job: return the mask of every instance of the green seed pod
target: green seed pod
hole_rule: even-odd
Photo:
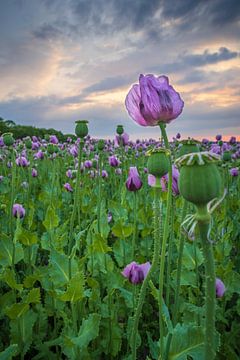
[[[187,154],[190,153],[199,152],[199,142],[193,139],[187,139],[189,140],[185,140],[181,141],[182,146],[179,149],[177,153],[177,158]]]
[[[231,156],[231,152],[230,151],[226,151],[224,152],[222,157],[223,161],[231,161],[232,157]]]
[[[32,141],[29,139],[28,138],[25,142],[26,148],[30,150],[31,148],[32,150]]]
[[[221,146],[223,145],[223,141],[221,139],[219,142],[218,140],[218,145]]]
[[[102,139],[101,138],[98,142],[98,150],[101,151],[104,149],[105,145],[105,141]]]
[[[4,145],[8,146],[12,146],[14,142],[13,134],[11,133],[4,133],[2,136],[4,144]]]
[[[48,141],[50,140],[50,135],[49,134],[45,134],[44,137],[45,140]]]
[[[93,159],[92,162],[92,167],[96,169],[97,169],[98,165],[98,163],[96,159]]]
[[[118,135],[122,135],[124,132],[124,130],[123,125],[117,125],[117,127],[116,131]]]
[[[170,164],[169,159],[170,153],[168,150],[164,149],[157,149],[159,150],[154,150],[150,152],[150,155],[147,164],[147,166],[149,174],[153,175],[157,178],[160,178],[169,172]]]
[[[47,148],[47,152],[50,154],[53,154],[55,151],[55,146],[52,144],[48,144]]]
[[[75,131],[76,135],[82,139],[86,136],[88,135],[88,121],[86,120],[79,120],[75,122],[76,124]]]
[[[187,154],[177,159],[175,163],[178,168],[180,168],[179,185],[179,189],[180,193],[187,201],[191,202],[197,206],[204,206],[208,204],[211,200],[219,196],[221,191],[222,185],[222,181],[221,176],[215,162],[219,161],[219,156],[215,154],[208,152],[200,152],[198,153],[193,153]]]

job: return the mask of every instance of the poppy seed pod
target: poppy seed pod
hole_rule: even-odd
[[[3,140],[4,144],[4,145],[9,146],[13,145],[14,141],[13,134],[11,133],[6,133],[2,135]]]
[[[122,135],[124,132],[124,130],[123,125],[117,125],[117,127],[116,131],[118,135]]]
[[[221,176],[217,167],[215,163],[219,160],[219,156],[213,153],[209,152],[200,152],[198,153],[193,153],[187,154],[177,159],[175,163],[178,168],[180,168],[179,187],[180,193],[187,201],[191,202],[197,206],[204,206],[208,204],[211,200],[218,197],[221,191],[222,183]]]
[[[99,151],[102,151],[104,149],[105,145],[105,141],[102,139],[101,138],[98,142],[98,145],[97,146]]]
[[[170,164],[169,159],[170,153],[168,150],[164,149],[159,149],[157,150],[153,150],[150,154],[147,164],[147,166],[149,174],[153,175],[157,178],[160,178],[169,172]]]
[[[27,139],[25,143],[27,149],[30,149],[28,150],[32,149],[32,141],[29,139]]]
[[[88,121],[86,120],[79,120],[74,123],[76,123],[75,132],[78,137],[83,138],[88,135]]]
[[[232,160],[232,156],[230,155],[232,155],[230,151],[225,151],[222,156],[223,161],[231,161]]]
[[[181,142],[182,146],[180,148],[177,153],[177,158],[187,154],[190,153],[200,152],[198,142],[192,139],[187,139],[189,140],[184,140]]]

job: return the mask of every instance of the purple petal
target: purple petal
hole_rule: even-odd
[[[125,105],[129,114],[135,122],[142,126],[148,126],[148,124],[141,114],[139,105],[141,100],[140,88],[138,84],[134,84],[128,93],[125,101]]]

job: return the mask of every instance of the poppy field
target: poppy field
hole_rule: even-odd
[[[184,104],[179,94],[170,86],[167,77],[141,76],[138,83],[132,87],[126,98],[126,108],[131,118],[141,126],[156,126],[157,139],[132,141],[122,125],[118,125],[112,139],[95,139],[89,135],[87,120],[76,121],[75,134],[62,143],[55,135],[18,139],[14,139],[11,133],[2,134],[0,138],[0,292],[0,360],[21,359],[57,359],[86,360],[90,359],[149,360],[237,360],[240,356],[239,344],[240,338],[240,253],[240,144],[234,136],[225,142],[219,134],[214,141],[207,140],[182,139],[180,132],[171,140],[166,136],[171,122],[182,113]]]

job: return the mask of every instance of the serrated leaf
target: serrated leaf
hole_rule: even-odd
[[[7,283],[10,288],[15,289],[19,291],[21,291],[23,288],[22,284],[18,284],[16,281],[15,277],[15,273],[10,269],[6,269],[3,274],[2,279],[3,280]]]
[[[46,212],[45,221],[44,219],[43,224],[48,231],[50,231],[57,227],[59,223],[59,218],[57,214],[56,215],[56,210],[50,205],[49,205]]]
[[[64,294],[60,296],[60,300],[65,301],[69,301],[73,303],[77,301],[82,299],[84,296],[84,277],[83,273],[78,272],[78,273],[74,275],[74,276],[70,281],[68,285],[67,290]]]
[[[133,230],[133,226],[131,224],[123,225],[121,221],[119,221],[113,226],[112,231],[115,236],[120,238],[124,238],[128,237],[132,234]]]
[[[100,234],[95,234],[93,237],[93,242],[92,247],[93,251],[99,252],[102,253],[106,253],[112,251],[111,246],[110,248],[107,244],[106,238],[105,240]]]
[[[36,234],[31,232],[32,231],[27,230],[23,228],[22,227],[17,236],[17,240],[21,243],[27,246],[30,246],[37,243],[38,242],[38,238]]]
[[[29,310],[29,305],[25,303],[17,303],[15,304],[14,304],[9,308],[6,310],[6,314],[11,320],[16,319],[20,317]]]
[[[196,267],[196,263],[197,261],[197,266],[200,266],[203,262],[203,257],[202,253],[199,248],[198,248],[196,243],[186,243],[184,247],[183,253],[183,257],[182,262],[185,268],[189,270],[194,270]]]
[[[3,266],[11,266],[12,264],[13,244],[9,239],[2,239],[0,242],[0,264]],[[17,243],[16,245],[15,243],[15,259],[14,263],[16,264],[23,259],[24,253],[23,254],[23,249],[21,244]]]
[[[0,354],[0,360],[12,360],[12,357],[16,354],[18,349],[18,345],[17,344],[13,344],[11,345],[3,351]]]
[[[54,250],[52,250],[49,263],[50,265],[50,277],[56,287],[61,287],[69,283],[69,261],[68,257],[64,254],[59,253]],[[74,276],[77,271],[77,264],[76,262],[73,258],[71,262],[72,266],[72,275]]]
[[[34,274],[26,276],[23,282],[23,286],[26,288],[30,288],[33,287],[36,281],[40,281],[41,277],[41,275],[39,274]]]
[[[174,329],[169,356],[169,360],[187,360],[189,355],[194,360],[203,360],[204,358],[203,348],[204,344],[204,336],[202,328],[200,327],[188,325],[182,325],[178,324]]]
[[[28,294],[26,301],[28,304],[33,303],[40,303],[40,288],[33,288]]]
[[[79,337],[72,338],[72,342],[76,345],[80,347],[80,349],[86,348],[91,341],[95,339],[98,335],[99,331],[99,326],[101,317],[100,315],[95,313],[96,314],[90,314],[88,318],[83,320],[78,336]]]

